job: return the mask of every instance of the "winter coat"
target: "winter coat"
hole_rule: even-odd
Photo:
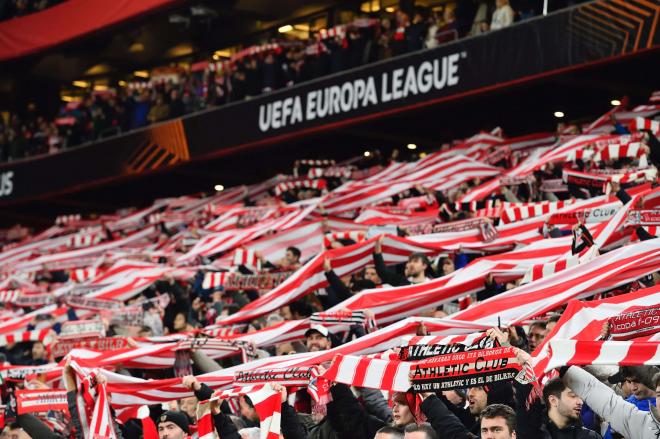
[[[610,423],[613,429],[628,439],[660,439],[660,419],[656,408],[652,407],[650,412],[640,410],[632,404],[625,401],[611,389],[602,383],[596,378],[582,369],[571,365],[565,372],[562,378],[566,386],[572,389],[599,416]]]

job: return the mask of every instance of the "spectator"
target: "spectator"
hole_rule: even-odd
[[[375,435],[374,439],[403,439],[404,435],[402,431],[398,428],[390,426],[386,426],[379,429]]]
[[[543,341],[545,337],[546,333],[546,326],[545,322],[539,321],[532,323],[529,327],[527,338],[528,340],[529,353],[533,352]]]
[[[415,11],[412,22],[405,30],[406,49],[408,52],[412,52],[420,50],[424,47],[424,43],[428,27],[420,11]]]
[[[485,0],[479,0],[477,9],[470,33],[472,35],[477,35],[482,34],[488,31],[490,26],[490,21],[489,17],[492,17],[492,11],[490,11],[489,3]]]
[[[184,439],[186,435],[190,434],[190,430],[188,420],[186,416],[183,412],[168,410],[159,417],[157,426],[158,430],[159,439]]]
[[[42,365],[48,363],[48,352],[43,342],[38,341],[33,343],[31,351],[31,359],[29,364],[34,365]]]
[[[445,43],[457,39],[459,35],[458,23],[456,20],[455,11],[455,7],[451,3],[445,6],[443,14],[443,22],[441,26],[439,26],[436,38],[440,44]]]
[[[481,439],[516,439],[516,414],[512,408],[506,405],[500,404],[493,404],[487,406],[480,414],[480,434]]]
[[[548,419],[545,425],[542,425],[539,432],[540,437],[556,439],[570,436],[577,439],[600,439],[600,435],[579,425],[580,418],[583,402],[579,395],[564,384],[560,378],[554,378],[546,383],[543,390],[543,398],[547,411]]]
[[[561,368],[560,375],[565,385],[573,389],[596,414],[609,423],[613,429],[627,439],[652,439],[660,436],[660,423],[657,411],[653,407],[651,412],[639,410],[635,405],[623,400],[611,389],[602,383],[596,378],[580,368],[575,366]],[[653,379],[653,384],[656,390],[656,394],[660,394],[660,376],[656,375]]]
[[[173,118],[182,116],[185,111],[185,107],[178,90],[175,88],[170,91],[169,113],[168,116]]]
[[[421,424],[410,424],[406,426],[404,430],[405,434],[404,439],[436,439],[439,437],[429,423],[423,423]]]
[[[491,22],[490,26],[490,30],[497,30],[502,29],[509,26],[513,23],[515,14],[513,10],[509,4],[509,0],[496,0],[496,9],[493,13]]]
[[[619,373],[625,381],[630,387],[632,394],[625,400],[634,405],[639,409],[643,411],[649,411],[651,406],[656,406],[656,387],[653,382],[653,377],[660,371],[657,367],[649,366],[626,366],[621,368]]]
[[[430,280],[426,273],[431,271],[431,265],[426,255],[419,253],[414,253],[409,256],[408,261],[405,265],[403,276],[385,265],[382,254],[382,237],[376,241],[373,256],[376,270],[380,279],[384,282],[393,286],[397,286],[422,283]]]
[[[164,101],[164,99],[161,93],[158,93],[155,102],[155,104],[149,111],[147,118],[151,123],[155,123],[164,120],[168,118],[170,114],[170,108]]]
[[[328,329],[321,325],[313,325],[305,332],[306,344],[308,351],[313,352],[328,350],[332,347],[332,340],[329,333]]]

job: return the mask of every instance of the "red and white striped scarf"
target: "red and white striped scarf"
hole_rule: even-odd
[[[529,203],[524,206],[516,206],[516,203],[503,203],[503,207],[501,219],[502,223],[505,224],[533,217],[555,212],[573,203],[576,200],[568,200],[564,201]]]
[[[18,390],[15,391],[17,407],[17,414],[45,412],[51,410],[68,411],[67,395],[67,391],[63,389],[52,389]]]
[[[274,195],[279,196],[283,193],[295,189],[316,189],[318,190],[325,189],[327,185],[326,180],[322,179],[301,179],[303,180],[290,181],[279,183],[274,189]]]
[[[89,280],[94,278],[100,274],[101,270],[95,267],[91,267],[89,268],[83,268],[71,270],[69,275],[69,279],[74,282],[79,283],[85,282]]]
[[[546,372],[564,365],[618,365],[622,366],[643,365],[660,365],[660,341],[600,341],[570,340],[554,338],[549,341],[550,359],[545,368]]]
[[[279,439],[281,431],[281,396],[279,392],[274,391],[272,387],[268,384],[258,385],[236,388],[224,391],[216,392],[209,401],[218,400],[248,395],[260,419],[260,439]],[[212,431],[209,427],[213,425],[211,418],[212,414],[204,405],[198,413],[198,422],[200,439],[210,437]]]
[[[106,389],[106,385],[97,385],[96,390],[97,394],[92,417],[90,423],[89,429],[91,437],[94,438],[116,439],[117,435],[115,431],[113,415],[110,409],[109,400]]]
[[[604,299],[585,302],[575,300],[570,302],[552,332],[548,334],[543,342],[533,353],[533,366],[537,375],[541,376],[544,370],[552,368],[548,366],[552,353],[548,350],[549,342],[554,339],[594,341],[600,338],[601,331],[604,323],[610,318],[629,311],[645,306],[653,306],[660,302],[660,285]]]
[[[234,251],[233,264],[234,266],[238,266],[242,265],[253,271],[259,271],[261,268],[261,262],[255,251],[250,249],[239,248]]]
[[[326,249],[330,248],[332,243],[337,242],[341,240],[350,240],[356,242],[360,242],[364,241],[366,237],[366,233],[362,231],[348,231],[346,232],[340,232],[328,233],[324,235],[323,245]]]
[[[660,135],[660,121],[651,120],[640,117],[637,117],[630,123],[630,127],[632,131],[649,130],[656,136]]]
[[[40,341],[47,345],[52,342],[51,336],[51,328],[43,329],[27,331],[19,331],[0,335],[0,346],[5,346],[12,344],[23,342],[31,342]]]

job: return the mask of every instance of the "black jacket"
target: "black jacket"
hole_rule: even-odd
[[[588,429],[580,425],[572,425],[562,429],[557,428],[552,421],[546,419],[546,423],[541,425],[539,431],[539,435],[534,437],[541,439],[602,439],[600,435],[596,432]]]
[[[281,406],[281,429],[284,439],[307,439],[307,433],[301,423],[300,423],[294,410],[286,401]]]
[[[559,429],[552,421],[548,419],[544,412],[544,407],[540,400],[537,399],[527,408],[526,400],[532,388],[531,384],[524,385],[514,381],[516,403],[517,433],[517,437],[521,439],[602,439],[600,435],[596,432],[588,429],[578,424],[567,427],[563,429]]]
[[[393,286],[397,286],[410,285],[410,281],[403,275],[385,265],[383,257],[381,253],[374,253],[373,256],[374,261],[376,270],[382,282]]]
[[[333,306],[346,300],[352,296],[352,292],[337,275],[333,270],[323,272],[334,294],[332,301],[329,307]]]
[[[235,426],[229,417],[221,412],[213,415],[213,419],[216,431],[222,439],[242,439]],[[201,388],[194,392],[195,395],[199,401],[204,401],[209,399],[213,393],[212,389],[205,384],[201,382]]]
[[[473,439],[477,437],[469,431],[467,427],[452,413],[444,402],[436,396],[433,395],[426,398],[422,403],[420,407],[429,422],[440,438],[445,439]]]
[[[333,401],[327,405],[328,417],[333,428],[342,439],[354,439],[373,438],[378,430],[387,424],[374,416],[368,414],[361,404],[357,400],[347,385],[337,383],[331,387],[331,392]]]

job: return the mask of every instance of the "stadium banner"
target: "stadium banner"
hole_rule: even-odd
[[[497,347],[499,348],[477,350],[437,356],[415,363],[411,368],[411,383],[413,392],[432,392],[440,390],[453,390],[459,388],[488,385],[501,381],[509,381],[518,377],[522,370],[522,366],[516,358],[513,348],[509,347]]]
[[[568,69],[625,56],[660,46],[660,37],[653,23],[655,11],[639,15],[638,23],[623,36],[612,17],[619,16],[624,19],[629,11],[604,0],[598,0],[518,23],[510,27],[473,38],[467,38],[429,49],[370,64],[289,87],[252,99],[226,105],[40,158],[0,164],[0,206],[103,184],[194,160],[220,156],[239,149],[243,151],[276,143],[293,136],[301,136],[424,106],[436,105],[448,100],[534,79],[541,75],[559,74]]]

